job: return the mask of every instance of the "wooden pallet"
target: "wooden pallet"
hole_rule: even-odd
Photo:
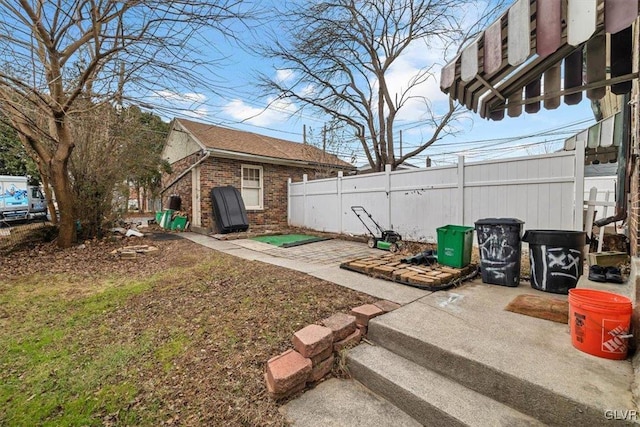
[[[430,266],[423,264],[419,265],[403,263],[402,261],[407,255],[386,254],[379,256],[371,256],[352,260],[342,263],[339,267],[349,270],[407,285],[431,291],[443,290],[452,287],[459,282],[473,277],[477,271],[477,264],[470,264],[460,269],[436,264]]]

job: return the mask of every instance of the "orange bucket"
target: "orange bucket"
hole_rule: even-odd
[[[632,301],[628,298],[614,293],[590,289],[577,288],[569,290],[569,319],[572,342],[574,347],[586,353],[605,358],[618,360],[627,358],[629,332],[632,309]]]

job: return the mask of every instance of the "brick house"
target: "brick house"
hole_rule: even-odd
[[[287,225],[288,178],[299,181],[306,173],[309,179],[334,176],[340,171],[356,170],[353,166],[313,146],[269,137],[253,133],[181,119],[174,119],[162,153],[162,158],[168,160],[173,172],[163,176],[163,201],[173,194],[181,197],[182,211],[187,212],[193,231],[213,232],[217,230],[210,195],[213,187],[232,185],[241,192],[251,228],[271,227]]]

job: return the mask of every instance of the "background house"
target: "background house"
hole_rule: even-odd
[[[351,165],[313,146],[183,119],[174,119],[161,156],[171,164],[172,172],[163,177],[163,201],[171,195],[181,196],[182,208],[189,216],[192,228],[197,231],[209,232],[217,230],[210,195],[213,187],[232,185],[241,192],[247,211],[250,227],[255,228],[287,225],[287,179],[301,180],[305,173],[311,179],[336,175],[338,171],[350,171],[356,169]]]

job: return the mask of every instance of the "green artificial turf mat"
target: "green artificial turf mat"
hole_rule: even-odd
[[[321,241],[329,239],[327,238],[309,235],[299,234],[286,234],[284,235],[280,235],[262,236],[251,238],[254,240],[280,247],[284,247],[284,248],[301,245],[309,243]]]

